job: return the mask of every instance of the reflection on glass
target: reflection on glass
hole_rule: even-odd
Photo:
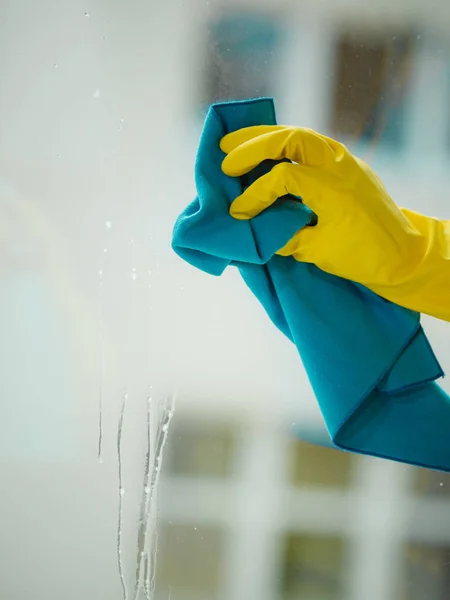
[[[421,600],[425,599],[440,600],[445,600],[449,599],[450,585],[450,548],[443,546],[432,546],[421,544],[408,544],[405,550],[405,566],[404,587],[402,600]]]
[[[351,485],[352,471],[355,459],[355,457],[349,453],[299,441],[293,441],[291,447],[292,456],[291,479],[292,483],[296,485],[307,486],[325,486],[341,488],[346,488]]]
[[[283,585],[282,600],[342,600],[343,579],[342,569],[344,552],[344,541],[337,537],[324,537],[292,534],[287,536],[285,546],[284,572],[282,577]]]
[[[337,136],[348,136],[366,141],[385,142],[394,147],[400,147],[404,140],[404,125],[406,94],[410,77],[413,50],[412,35],[385,36],[381,37],[373,33],[365,37],[360,34],[345,33],[338,40],[336,51],[336,65],[333,102],[332,129]]]
[[[211,600],[218,597],[222,577],[221,573],[223,550],[223,532],[216,528],[211,527],[176,524],[166,524],[161,528],[158,558],[158,589],[167,593],[162,593],[161,597],[166,599],[171,592],[174,598],[203,598]]]
[[[437,497],[450,497],[450,474],[426,469],[414,469],[413,489],[416,494]]]
[[[238,10],[216,18],[209,26],[208,45],[205,55],[206,65],[203,103],[207,105],[218,100],[243,99],[251,97],[273,95],[273,80],[275,61],[281,33],[279,22],[275,15],[243,10]]]
[[[225,423],[210,423],[201,422],[195,423],[186,421],[174,425],[171,436],[171,441],[167,451],[167,468],[169,473],[173,475],[187,475],[211,477],[226,477],[231,474],[233,466],[233,458],[235,442],[235,438],[232,427]]]

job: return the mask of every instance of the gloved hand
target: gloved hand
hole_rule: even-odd
[[[278,254],[291,255],[297,260],[314,264],[327,272],[361,284],[394,303],[450,321],[450,222],[427,217],[396,206],[377,176],[366,163],[351,154],[345,146],[334,140],[308,129],[282,126],[257,126],[239,130],[224,137],[221,142],[221,148],[227,155],[221,167],[228,176],[240,176],[250,171],[265,159],[277,160],[286,158],[292,161],[279,163],[267,174],[256,180],[242,195],[235,199],[229,213],[237,219],[250,219],[272,204],[279,197],[289,193],[301,197],[304,203],[318,215],[318,225],[300,230]]]

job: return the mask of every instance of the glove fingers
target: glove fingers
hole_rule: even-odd
[[[239,196],[235,199],[230,208],[230,213],[234,218],[242,220],[251,219],[273,204],[279,197],[289,194],[301,197],[304,203],[317,214],[319,214],[323,187],[323,181],[327,179],[327,175],[317,170],[289,163],[279,163],[270,172],[260,177]]]
[[[247,127],[228,134],[221,139],[220,144],[221,150],[226,154],[228,154],[234,150],[239,146],[253,139],[268,133],[271,133],[285,128],[284,126],[278,125],[259,125],[257,126]]]
[[[246,132],[241,130],[224,137],[222,142],[223,148],[232,148],[222,163],[222,169],[228,176],[240,176],[250,171],[266,159],[279,160],[286,158],[302,165],[313,167],[321,167],[333,173],[338,165],[335,152],[331,146],[323,137],[311,130],[291,127],[259,128],[262,134],[246,139]],[[249,131],[247,137],[253,134]],[[239,140],[246,140],[239,144]]]
[[[276,253],[282,256],[294,256],[295,260],[302,262],[313,263],[314,245],[317,240],[318,231],[317,230],[319,226],[312,228],[306,227],[297,232],[285,246]]]

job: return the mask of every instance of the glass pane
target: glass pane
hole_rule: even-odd
[[[243,9],[236,12],[227,12],[211,22],[208,28],[208,43],[205,55],[206,63],[205,80],[205,101],[207,105],[215,101],[219,101],[271,95],[274,91],[274,69],[277,63],[277,56],[282,30],[277,14],[267,14]]]
[[[196,154],[206,109],[211,102],[274,95],[279,123],[311,128],[349,145],[376,170],[397,205],[449,220],[450,2],[372,0],[366,9],[360,0],[279,3],[275,0],[189,1],[109,0],[105,1],[5,0],[0,1],[0,489],[0,600],[128,600],[442,600],[450,597],[450,475],[306,443],[328,440],[323,415],[299,354],[289,339],[276,329],[234,266],[215,278],[181,261],[170,246],[175,219],[197,193],[196,186],[207,173],[195,173]],[[444,371],[450,372],[450,323],[422,316],[421,321]],[[345,363],[337,345],[318,364],[326,388],[330,360]],[[329,312],[318,315],[321,329],[329,327]],[[357,361],[353,359],[340,371],[350,377]],[[450,378],[436,383],[450,393]],[[275,257],[289,267],[292,258]]]
[[[414,490],[417,494],[434,497],[450,497],[450,475],[447,473],[433,471],[426,469],[415,469],[414,486]]]
[[[190,525],[175,525],[165,524],[162,528],[160,535],[158,582],[161,592],[165,590],[174,598],[178,597],[187,598],[192,597],[205,598],[219,598],[219,591],[222,577],[221,575],[223,555],[223,532],[217,529],[205,527],[194,527]]]
[[[282,598],[288,600],[341,600],[343,588],[343,563],[344,543],[342,539],[331,537],[321,537],[298,535],[291,535],[286,538],[285,553],[285,562],[283,578],[283,591]]]
[[[303,486],[327,486],[341,488],[346,488],[351,485],[352,477],[352,471],[354,467],[354,457],[349,453],[299,441],[296,441],[291,443],[292,459],[291,481],[296,485]]]
[[[208,423],[184,421],[184,422],[176,420],[174,424],[171,440],[167,455],[167,470],[174,475],[206,476],[225,477],[232,473],[236,439],[231,426],[226,423]]]
[[[405,583],[403,597],[406,600],[421,600],[426,597],[435,600],[444,600],[448,598],[448,594],[450,583],[450,547],[429,546],[421,544],[409,544],[406,549],[405,554]]]
[[[335,134],[373,142],[385,142],[397,147],[402,145],[404,141],[405,113],[408,85],[410,77],[413,46],[413,35],[397,35],[378,38],[372,34],[365,38],[362,32],[352,34],[346,33],[339,38],[337,48],[333,103],[332,129]]]

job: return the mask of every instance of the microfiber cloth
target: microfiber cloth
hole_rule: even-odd
[[[326,273],[314,266],[275,254],[298,230],[313,223],[314,214],[297,198],[285,196],[251,221],[234,220],[229,214],[229,205],[253,181],[276,164],[268,160],[244,178],[230,178],[221,171],[221,164],[225,156],[219,146],[220,139],[227,133],[247,126],[277,124],[273,99],[264,98],[211,105],[206,118],[195,165],[195,177],[198,196],[179,217],[174,227],[172,247],[179,256],[192,265],[212,275],[220,276],[228,265],[237,267],[245,282],[261,304],[276,327],[296,345],[318,402],[333,446],[346,450],[450,472],[450,399],[434,381],[444,375],[420,324],[420,315],[383,299],[362,286]]]

